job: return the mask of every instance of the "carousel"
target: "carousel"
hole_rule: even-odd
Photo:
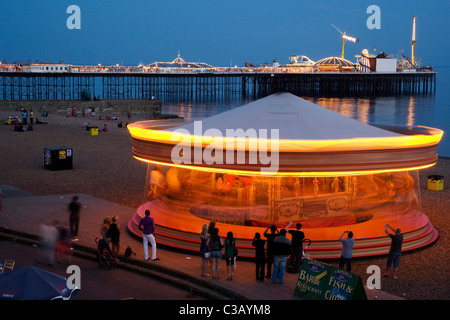
[[[256,231],[262,235],[272,224],[283,229],[290,223],[301,223],[304,235],[312,241],[307,253],[313,258],[339,258],[342,246],[338,239],[344,230],[352,231],[356,240],[352,256],[370,256],[388,253],[391,239],[384,232],[385,223],[401,229],[404,236],[403,250],[410,250],[428,245],[437,239],[437,232],[425,214],[420,209],[419,170],[433,166],[438,161],[437,150],[443,131],[427,127],[388,127],[372,126],[342,115],[288,93],[278,93],[203,120],[186,123],[158,121],[145,121],[133,123],[128,126],[132,139],[132,151],[135,159],[148,163],[144,202],[129,221],[128,229],[138,236],[142,236],[137,227],[146,209],[150,210],[156,225],[156,239],[159,244],[198,252],[200,245],[199,235],[203,225],[214,221],[222,237],[231,230],[237,240],[240,256],[254,257],[252,242]]]

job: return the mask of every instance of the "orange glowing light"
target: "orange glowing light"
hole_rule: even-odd
[[[281,177],[319,177],[342,176],[362,175],[392,172],[397,172],[419,170],[428,168],[434,166],[435,163],[413,167],[394,169],[384,169],[376,170],[340,171],[318,172],[274,172],[270,175]],[[202,166],[195,166],[183,164],[177,164],[165,162],[161,162],[142,158],[136,156],[132,156],[136,159],[140,161],[157,165],[181,168],[195,170],[203,172],[229,173],[235,175],[254,176],[258,176],[262,175],[260,171],[236,170],[221,168],[217,168]]]
[[[443,135],[443,130],[432,128],[422,126],[420,128],[428,130],[429,134],[401,135],[394,135],[391,137],[378,137],[343,139],[278,139],[278,151],[283,152],[288,152],[293,151],[298,152],[333,151],[360,150],[375,150],[398,149],[417,147],[423,147],[438,144]],[[181,145],[200,146],[204,147],[214,142],[215,146],[222,144],[224,148],[232,146],[234,150],[243,150],[242,146],[245,146],[245,150],[248,150],[250,146],[259,145],[264,145],[268,146],[272,145],[271,139],[267,139],[248,137],[201,136],[163,130],[156,130],[143,127],[144,122],[137,122],[127,126],[132,137],[138,139],[173,145],[179,144]]]
[[[209,221],[215,221],[218,228],[223,232],[230,230],[239,241],[238,247],[245,257],[255,253],[251,243],[255,232],[263,232],[268,225],[275,224],[282,226],[289,221],[301,222],[313,244],[309,250],[317,257],[338,258],[340,254],[339,234],[351,227],[358,240],[355,244],[354,256],[386,254],[391,240],[385,235],[383,226],[387,223],[401,227],[405,235],[404,250],[429,244],[437,238],[437,233],[427,218],[418,208],[418,171],[434,166],[438,159],[438,145],[444,134],[442,130],[427,127],[367,126],[354,121],[348,121],[286,93],[270,96],[243,109],[206,120],[204,129],[195,122],[191,124],[177,122],[147,121],[136,122],[128,125],[132,140],[133,158],[148,164],[145,192],[148,201],[139,208],[128,224],[129,230],[139,235],[136,225],[146,209],[150,209],[158,223],[158,240],[166,245],[198,251],[200,227]],[[265,128],[270,124],[280,129]]]

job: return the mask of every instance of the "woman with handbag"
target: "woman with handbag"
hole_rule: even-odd
[[[210,257],[210,252],[207,245],[207,242],[210,237],[210,235],[208,232],[208,225],[204,224],[202,230],[200,234],[201,244],[200,248],[201,262],[201,268],[202,276],[204,277],[208,277],[207,270],[208,261]]]

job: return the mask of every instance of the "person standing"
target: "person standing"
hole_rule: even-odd
[[[284,277],[287,260],[289,254],[291,253],[292,247],[291,241],[286,237],[287,232],[286,229],[281,229],[279,236],[275,238],[273,245],[273,251],[274,257],[272,279],[272,283],[276,283],[278,279],[280,285],[284,283]]]
[[[53,224],[43,223],[39,227],[40,243],[41,250],[37,261],[40,263],[45,263],[45,260],[47,260],[48,265],[53,265],[55,256],[55,246],[59,235],[58,231]]]
[[[28,115],[26,109],[23,109],[22,114],[22,125],[27,125],[27,117]]]
[[[143,241],[145,260],[147,261],[149,260],[148,247],[148,242],[150,242],[152,249],[152,261],[160,260],[156,255],[156,243],[154,235],[155,229],[154,219],[150,217],[150,210],[146,209],[148,210],[145,210],[145,217],[140,220],[138,227],[142,232],[143,230]]]
[[[232,280],[232,278],[234,274],[234,262],[236,246],[235,240],[231,231],[227,232],[227,237],[225,241],[225,246],[224,257],[226,262],[227,268],[227,280]]]
[[[109,233],[112,253],[115,259],[116,257],[117,259],[120,248],[120,236],[121,230],[120,225],[116,222],[118,222],[118,217],[112,217],[110,226],[109,227]]]
[[[54,226],[58,232],[58,238],[55,245],[55,253],[57,260],[57,262],[61,262],[63,257],[65,261],[65,263],[70,264],[71,258],[71,254],[70,235],[69,228],[66,227],[59,224],[59,223],[56,219],[54,222]]]
[[[30,124],[33,125],[34,123],[34,114],[33,110],[30,110],[30,116],[29,114],[30,120]]]
[[[343,270],[344,266],[345,264],[346,266],[347,271],[351,272],[351,268],[352,252],[355,241],[353,237],[353,233],[350,231],[344,231],[339,238],[339,241],[342,242],[343,246],[342,252],[340,258],[339,264],[339,268]],[[347,238],[343,238],[344,234],[346,234],[347,232]]]
[[[158,166],[157,166],[151,171],[150,176],[150,190],[148,194],[148,198],[152,199],[156,199],[160,196],[164,182],[164,177],[160,170]]]
[[[273,244],[274,240],[278,235],[279,237],[279,232],[275,225],[271,225],[266,229],[264,233],[264,237],[266,237],[267,241],[267,257],[266,261],[267,269],[267,273],[266,277],[268,278],[272,278],[271,270],[274,258],[273,251]],[[271,232],[269,234],[269,228]]]
[[[313,183],[314,196],[317,197],[319,192],[319,180],[316,178],[314,178]]]
[[[214,227],[215,229],[215,224],[217,224],[213,221],[210,221],[208,228],[208,233],[211,235],[213,231]]]
[[[79,227],[80,219],[81,205],[79,201],[79,197],[78,196],[74,196],[69,204],[68,209],[70,213],[69,220],[70,235],[73,242],[78,240],[77,236],[78,236]]]
[[[256,232],[254,238],[252,242],[253,247],[255,247],[255,266],[256,280],[259,281],[264,281],[265,264],[266,260],[265,251],[265,241],[261,238],[260,233]]]
[[[202,228],[202,232],[200,234],[201,245],[200,246],[201,264],[201,268],[202,276],[204,277],[208,277],[207,270],[208,262],[209,258],[206,254],[210,254],[207,244],[210,235],[208,231],[208,225],[204,224]]]
[[[303,245],[302,243],[305,238],[304,232],[300,230],[302,226],[301,223],[296,223],[296,230],[290,230],[288,231],[292,237],[292,250],[287,271],[296,273],[300,272],[300,268],[302,261],[302,257]],[[291,221],[285,229],[288,230],[292,222]]]
[[[398,271],[399,263],[401,255],[403,239],[403,235],[400,228],[395,229],[388,224],[385,224],[385,232],[391,239],[391,243],[390,250],[388,256],[386,268],[386,272],[385,276],[390,273],[392,265],[394,269],[393,276],[394,279],[398,279]],[[393,232],[394,233],[389,232],[388,228]]]
[[[207,244],[210,252],[212,273],[212,279],[220,279],[220,261],[222,257],[222,253],[221,251],[224,245],[223,240],[219,235],[219,229],[215,227],[212,231],[211,236],[208,240]]]
[[[210,221],[209,225],[208,226],[208,232],[210,236],[213,234],[213,231],[215,227],[216,223],[214,221]],[[209,266],[212,267],[212,260],[210,256],[209,262]]]
[[[108,216],[104,218],[102,225],[100,229],[100,234],[103,240],[108,244],[110,243],[110,233],[109,235],[111,220],[109,216]]]

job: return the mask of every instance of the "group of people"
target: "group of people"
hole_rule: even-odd
[[[288,231],[292,236],[292,241],[285,237],[292,222],[284,229],[278,230],[275,225],[268,227],[264,233],[267,240],[267,254],[266,256],[265,241],[261,237],[260,233],[256,232],[252,244],[255,249],[255,268],[256,280],[263,281],[265,276],[272,279],[275,284],[278,281],[281,285],[284,281],[284,274],[289,256],[291,257],[290,261],[293,265],[293,270],[299,272],[302,255],[302,242],[305,236],[301,230],[301,224],[297,224],[297,229]],[[212,279],[220,279],[220,262],[223,257],[225,259],[227,272],[227,280],[232,280],[234,273],[238,251],[236,247],[236,240],[230,230],[224,240],[219,234],[219,229],[215,227],[215,222],[210,222],[210,225],[204,224],[200,236],[201,243],[200,247],[201,263],[201,275],[207,278],[208,263],[211,267]],[[267,267],[267,274],[265,275],[266,265]],[[271,270],[273,265],[273,272]]]
[[[38,262],[43,263],[47,262],[48,265],[53,265],[56,257],[56,262],[62,262],[63,260],[68,264],[70,264],[71,258],[71,247],[69,233],[69,229],[59,224],[59,223],[56,219],[52,224],[44,223],[41,224],[39,229],[40,243],[41,241],[40,253],[38,257]]]
[[[256,232],[252,242],[255,252],[254,260],[255,264],[255,273],[257,281],[264,281],[265,277],[271,279],[272,283],[284,284],[284,279],[285,271],[296,273],[300,272],[303,259],[303,242],[305,238],[305,234],[301,229],[302,225],[297,222],[295,230],[288,230],[292,223],[291,221],[286,228],[280,230],[274,225],[269,226],[264,232],[264,236],[267,240],[267,247],[259,232]],[[200,236],[201,243],[200,247],[201,263],[201,270],[202,276],[207,277],[208,263],[211,265],[212,279],[220,279],[220,259],[225,258],[227,270],[227,279],[231,280],[233,276],[237,255],[236,242],[231,231],[228,232],[225,241],[220,237],[218,228],[215,227],[215,223],[211,222],[209,226],[204,224]],[[393,278],[398,279],[398,270],[402,247],[403,237],[400,228],[395,229],[386,223],[385,228],[386,234],[392,239],[387,261],[385,277],[391,272],[393,266]],[[339,268],[344,269],[351,273],[352,264],[353,249],[355,242],[352,231],[345,230],[340,236],[339,240],[342,244],[342,250],[339,262]],[[288,232],[291,236],[292,241],[286,237]],[[221,253],[224,247],[224,254]]]
[[[120,249],[120,242],[121,228],[117,216],[111,217],[107,216],[104,219],[99,231],[101,237],[111,248],[111,252],[114,258],[118,257]],[[150,210],[145,210],[145,217],[141,219],[138,227],[143,233],[143,242],[145,259],[149,261],[148,242],[150,242],[152,251],[152,260],[154,261],[159,260],[156,255],[156,243],[154,235],[155,227],[154,219],[150,215]],[[71,201],[68,206],[69,216],[69,234],[71,241],[78,241],[78,235],[80,220],[81,204],[78,196],[73,196]]]
[[[273,283],[284,283],[285,269],[296,274],[300,271],[303,258],[303,242],[306,236],[301,229],[302,225],[297,222],[295,230],[289,230],[292,221],[284,229],[278,230],[275,225],[268,226],[263,235],[267,240],[267,247],[259,232],[255,233],[252,244],[255,249],[255,273],[257,281],[264,281],[264,277],[271,279]],[[222,258],[226,261],[227,280],[232,280],[234,273],[238,251],[233,233],[229,230],[225,239],[220,236],[216,224],[212,221],[209,225],[204,224],[200,234],[201,276],[206,277],[210,276],[207,272],[209,264],[213,279],[220,279],[221,269],[220,263]],[[78,196],[74,196],[67,209],[70,213],[69,222],[69,230],[66,230],[55,222],[53,226],[41,225],[41,235],[43,242],[44,253],[49,255],[49,261],[53,264],[52,251],[55,247],[52,243],[60,242],[56,254],[68,253],[67,239],[77,240],[79,226],[81,206]],[[386,276],[393,270],[393,278],[397,280],[403,240],[403,235],[400,228],[394,228],[386,223],[385,232],[391,239],[391,245],[386,266]],[[148,208],[145,212],[145,217],[140,220],[138,227],[143,233],[143,243],[145,260],[149,260],[148,241],[151,245],[152,255],[152,261],[160,260],[157,256],[154,219],[150,215]],[[113,256],[117,258],[120,247],[120,235],[121,231],[117,217],[105,217],[100,230],[100,235],[107,243],[111,244]],[[355,242],[352,231],[345,230],[338,239],[342,244],[342,250],[339,262],[339,268],[345,268],[351,273],[353,249]],[[287,232],[291,235],[292,241],[287,238]]]
[[[121,228],[119,223],[118,225],[118,217],[116,216],[111,217],[107,216],[104,219],[102,224],[100,228],[100,235],[102,239],[106,241],[107,244],[111,246],[111,252],[114,258],[117,258],[119,253],[120,247],[120,240]],[[69,227],[68,234],[71,241],[78,241],[78,236],[80,221],[80,215],[82,207],[78,196],[73,196],[71,201],[68,206],[69,216]]]
[[[211,266],[212,279],[220,279],[221,269],[220,263],[222,258],[225,259],[227,271],[227,280],[233,280],[234,271],[236,266],[236,257],[238,254],[238,250],[236,246],[236,241],[232,232],[228,231],[225,240],[219,235],[219,229],[215,226],[215,222],[210,222],[210,225],[204,224],[200,236],[201,241],[200,252],[202,258],[201,265],[202,276],[206,277],[210,275],[207,272],[209,262]],[[222,253],[222,248],[225,251]]]
[[[109,245],[111,245],[111,252],[113,257],[117,259],[120,248],[120,240],[121,228],[118,222],[118,217],[114,216],[112,218],[108,216],[104,218],[104,219],[100,229],[100,234],[103,240]]]
[[[402,248],[403,240],[403,235],[400,228],[394,228],[388,224],[384,224],[385,232],[391,239],[391,243],[386,265],[386,270],[384,276],[388,276],[391,272],[394,279],[398,279],[398,271]],[[344,231],[339,238],[343,246],[342,251],[339,262],[339,268],[343,269],[345,265],[347,271],[351,272],[351,265],[353,248],[355,241],[352,231]],[[347,238],[342,237],[347,233]]]
[[[55,256],[58,263],[64,259],[68,263],[70,263],[71,251],[71,241],[77,241],[79,227],[81,207],[78,196],[73,196],[67,208],[69,212],[69,228],[62,225],[56,220],[51,224],[47,223],[43,223],[40,225],[39,234],[41,242],[40,253],[38,258],[38,262],[44,263],[45,259],[49,265],[54,265]]]
[[[291,221],[286,227],[280,230],[274,225],[269,226],[264,232],[264,236],[267,240],[267,248],[266,255],[264,251],[265,241],[261,239],[261,235],[256,233],[252,243],[255,248],[255,266],[256,280],[263,281],[266,267],[266,277],[272,280],[272,283],[284,284],[285,269],[291,272],[299,272],[301,267],[303,250],[303,241],[306,237],[301,229],[302,225],[297,222],[295,230],[288,230],[292,224]],[[292,241],[287,238],[287,233],[291,234]]]
[[[33,130],[34,118],[34,114],[32,109],[28,114],[28,111],[22,107],[21,110],[22,116],[21,118],[17,116],[9,116],[7,120],[3,123],[6,125],[14,125],[14,131],[22,132],[25,131],[31,131]],[[30,121],[28,123],[28,117]]]
[[[22,124],[22,122],[21,118],[15,115],[11,115],[7,118],[9,119],[4,120],[4,125],[15,125]]]

